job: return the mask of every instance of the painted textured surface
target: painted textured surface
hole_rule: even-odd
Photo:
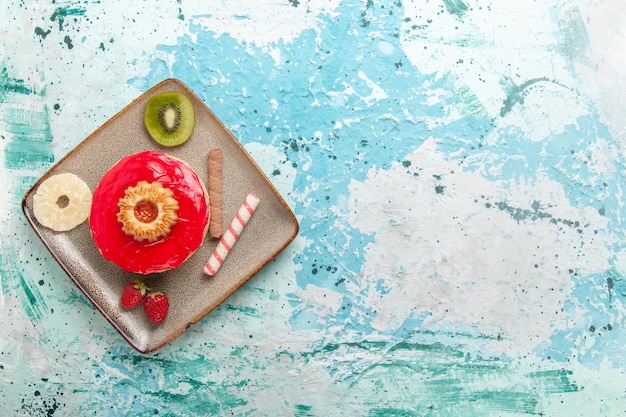
[[[1,277],[0,414],[5,415],[299,415],[561,416],[620,415],[626,414],[625,341],[626,258],[623,241],[624,124],[626,11],[621,1],[490,2],[486,1],[291,1],[246,3],[241,1],[199,6],[191,2],[153,5],[128,2],[3,2],[6,32],[0,37],[0,144],[5,192],[1,203],[0,259]],[[188,84],[245,146],[286,199],[301,222],[300,235],[289,248],[209,316],[159,353],[143,356],[132,350],[72,285],[26,225],[19,211],[20,198],[34,181],[81,140],[147,88],[169,76]]]

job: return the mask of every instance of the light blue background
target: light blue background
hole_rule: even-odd
[[[623,251],[623,115],[623,67],[613,68],[625,54],[601,43],[624,34],[624,7],[616,1],[594,6],[591,2],[555,1],[539,6],[530,1],[508,6],[482,1],[373,2],[348,0],[321,5],[303,1],[261,2],[254,7],[234,2],[197,6],[191,3],[133,5],[129,2],[4,2],[1,7],[11,29],[2,36],[0,87],[2,175],[5,180],[0,253],[2,279],[0,373],[3,415],[154,415],[312,415],[428,416],[622,415],[626,412]],[[259,163],[299,218],[300,234],[291,246],[227,301],[181,337],[154,355],[140,355],[129,347],[68,280],[26,224],[20,212],[20,198],[39,177],[75,145],[144,90],[170,76],[184,82],[206,103]]]

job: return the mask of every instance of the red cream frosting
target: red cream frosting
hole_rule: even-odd
[[[208,228],[209,216],[209,207],[207,193],[197,174],[186,163],[161,152],[153,151],[145,151],[124,157],[105,174],[94,192],[89,223],[93,238],[104,258],[116,264],[126,271],[143,274],[166,271],[178,267],[199,248],[203,241]],[[169,234],[151,243],[147,241],[137,241],[122,230],[122,225],[117,218],[119,200],[123,197],[127,188],[136,185],[139,181],[158,182],[172,190],[179,205],[177,222],[173,225]]]

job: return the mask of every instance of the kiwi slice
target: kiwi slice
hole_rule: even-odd
[[[149,133],[154,140],[161,145],[170,147],[180,145],[187,141],[192,134],[195,124],[195,114],[192,102],[183,94],[178,92],[163,92],[154,95],[148,101],[146,105],[144,116],[145,125]]]

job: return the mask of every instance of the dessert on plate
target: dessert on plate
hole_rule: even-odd
[[[208,229],[210,212],[207,190],[194,170],[184,162],[167,154],[156,151],[144,151],[123,157],[103,176],[93,194],[89,223],[92,236],[96,245],[104,257],[126,271],[142,274],[161,272],[177,268],[201,246]]]

